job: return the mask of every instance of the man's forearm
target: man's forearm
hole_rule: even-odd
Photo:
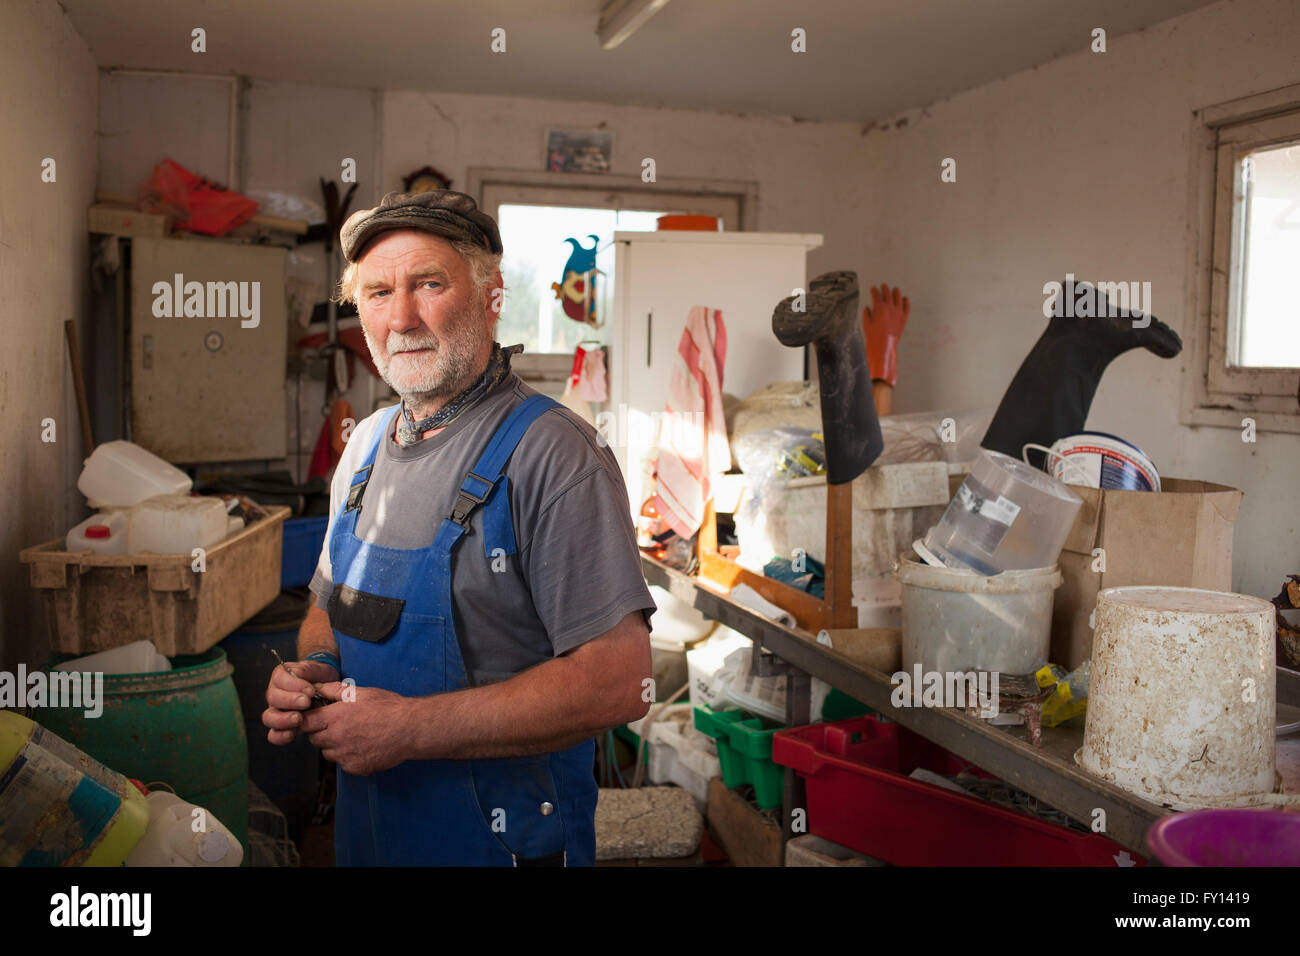
[[[582,667],[566,657],[557,657],[501,683],[410,700],[409,726],[412,730],[412,752],[409,759],[486,759],[551,752],[573,746],[625,721],[643,716],[647,706],[640,705],[642,684],[640,668],[626,669],[628,686],[602,686],[590,679]]]
[[[302,660],[312,653],[322,650],[338,657],[338,648],[326,611],[313,603],[300,628],[297,644],[298,658]]]

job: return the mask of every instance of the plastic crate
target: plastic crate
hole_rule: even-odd
[[[281,569],[281,589],[308,587],[314,575],[326,537],[329,518],[325,516],[291,519],[284,521]]]
[[[204,570],[196,570],[191,554],[153,554],[98,555],[87,552],[64,552],[62,538],[23,550],[18,557],[30,566],[30,583],[45,605],[50,649],[57,654],[86,654],[110,649],[142,639],[150,639],[165,657],[205,652],[271,602],[279,592],[282,535],[280,525],[291,511],[285,506],[267,506],[259,519],[206,550]]]
[[[772,809],[780,806],[783,798],[784,768],[773,763],[772,750],[773,735],[783,726],[765,717],[756,717],[739,710],[715,710],[706,706],[695,708],[695,727],[716,740],[724,784],[731,789],[748,783],[754,786],[756,802],[760,809]]]
[[[949,777],[962,769],[977,770],[935,744],[897,725],[870,716],[826,724],[818,724],[776,732],[771,753],[777,765],[791,768],[806,780],[809,832],[894,865],[931,866],[973,866],[1128,865],[1146,863],[1103,835],[1082,833],[906,776],[920,767]]]

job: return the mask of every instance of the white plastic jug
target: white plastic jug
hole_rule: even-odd
[[[127,552],[129,520],[126,512],[116,511],[93,515],[72,528],[65,537],[66,551],[74,553],[88,550],[98,554],[122,554]]]
[[[112,441],[97,446],[85,463],[77,485],[93,509],[108,506],[129,507],[151,497],[163,494],[186,494],[192,489],[192,481],[185,473],[142,447],[128,441]]]
[[[183,800],[175,794],[164,791],[152,791],[147,797],[149,820],[145,833],[125,861],[125,866],[176,867],[237,867],[242,863],[243,849],[228,828],[209,812]]]
[[[131,553],[152,552],[162,554],[189,553],[196,547],[210,547],[226,537],[228,526],[227,515],[223,500],[213,497],[196,497],[185,495],[161,495],[143,501],[131,511],[128,544]]]

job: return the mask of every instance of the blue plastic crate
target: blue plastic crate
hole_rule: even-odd
[[[329,520],[328,516],[290,519],[284,522],[281,573],[281,588],[298,588],[308,586],[314,574],[325,541]]]

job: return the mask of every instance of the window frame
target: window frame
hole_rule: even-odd
[[[1193,316],[1189,362],[1184,366],[1182,423],[1242,429],[1244,418],[1253,418],[1257,430],[1300,433],[1300,369],[1228,367],[1225,357],[1235,352],[1237,314],[1235,307],[1240,273],[1239,249],[1243,236],[1241,184],[1236,173],[1240,160],[1251,151],[1300,138],[1300,84],[1194,111],[1191,138],[1191,205],[1196,217],[1188,234],[1188,315]]]

